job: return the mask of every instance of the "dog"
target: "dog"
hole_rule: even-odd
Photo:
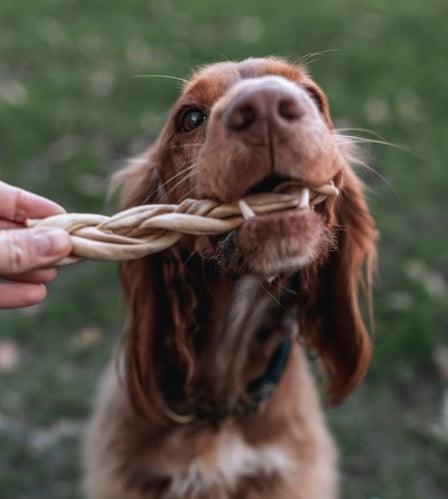
[[[303,186],[299,208],[249,217],[241,227],[223,236],[203,237],[184,236],[171,250],[122,264],[122,282],[127,305],[126,327],[122,346],[103,377],[85,443],[85,489],[88,499],[233,499],[335,499],[338,495],[337,451],[326,426],[308,357],[314,355],[326,376],[328,401],[338,404],[363,380],[371,358],[371,341],[360,310],[360,291],[364,291],[369,305],[376,251],[377,231],[366,203],[363,184],[352,168],[353,148],[333,127],[326,95],[302,66],[274,58],[251,59],[240,62],[222,62],[203,67],[187,81],[158,138],[146,153],[117,174],[115,181],[121,186],[123,209],[147,203],[178,203],[187,198],[212,199],[221,203],[234,203],[246,195],[274,191],[281,183],[293,181]],[[329,184],[337,188],[339,196],[319,197],[318,188]]]

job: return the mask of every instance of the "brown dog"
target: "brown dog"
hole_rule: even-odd
[[[101,385],[95,413],[86,440],[86,491],[90,499],[210,498],[333,499],[337,497],[336,454],[303,353],[304,346],[317,353],[327,374],[329,399],[338,402],[359,384],[367,370],[372,347],[357,304],[359,282],[370,292],[370,277],[375,255],[376,231],[364,199],[362,185],[350,166],[347,144],[333,130],[326,96],[301,67],[269,58],[215,64],[202,69],[186,84],[161,133],[144,158],[119,173],[118,178],[123,188],[123,208],[146,203],[178,203],[187,197],[212,198],[224,203],[234,201],[249,193],[271,192],[282,182],[292,179],[303,186],[301,208],[251,217],[239,229],[221,238],[184,238],[171,250],[123,265],[123,283],[128,306],[126,334],[118,362],[112,363]],[[331,182],[340,190],[338,198],[319,199],[314,190]],[[362,263],[367,263],[367,279],[362,278]]]

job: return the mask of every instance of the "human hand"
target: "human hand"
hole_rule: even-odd
[[[27,218],[42,218],[64,212],[63,208],[55,203],[37,195],[9,185],[0,181],[0,308],[12,308],[23,307],[38,303],[44,300],[47,294],[45,284],[55,279],[57,275],[57,270],[51,266],[71,252],[72,244],[69,235],[61,229],[25,229],[25,222]]]

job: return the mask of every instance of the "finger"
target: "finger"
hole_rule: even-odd
[[[11,308],[25,307],[42,302],[47,297],[47,291],[44,285],[36,284],[14,283],[0,283],[0,309]]]
[[[60,213],[64,213],[65,210],[60,206],[52,201],[40,196],[12,186],[0,181],[0,217],[4,218],[11,221],[20,222],[24,222],[28,218],[42,218]]]
[[[0,219],[0,230],[6,229],[19,228],[25,228],[24,224],[22,224],[1,218]]]
[[[25,283],[44,284],[48,283],[52,281],[57,277],[58,273],[56,269],[52,268],[53,269],[41,269],[35,270],[21,274],[7,277],[9,281],[12,281]]]
[[[0,276],[7,277],[12,275],[16,275],[44,267],[50,267],[70,253],[72,246],[71,238],[66,232],[61,229],[20,229],[16,230],[10,230],[0,231]]]

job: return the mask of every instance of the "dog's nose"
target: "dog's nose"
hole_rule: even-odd
[[[242,138],[254,138],[259,135],[265,136],[268,130],[274,133],[289,129],[301,119],[306,109],[297,96],[291,91],[275,86],[268,86],[259,88],[245,90],[242,94],[234,97],[229,106],[224,116],[224,124],[229,131],[235,132],[240,134]]]

